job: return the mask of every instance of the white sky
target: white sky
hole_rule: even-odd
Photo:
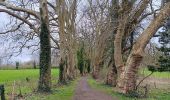
[[[14,62],[17,61],[21,62],[25,62],[30,61],[32,56],[30,55],[31,51],[24,49],[22,53],[21,54],[17,56],[14,56],[8,61],[12,62],[10,61]],[[8,16],[4,13],[0,13],[0,20],[1,18],[0,23],[0,31],[2,31],[3,30],[5,25],[8,21],[9,20],[9,16]],[[0,44],[0,57],[3,56],[4,56],[5,52],[5,47],[6,49],[5,45],[6,47],[5,42],[4,44]],[[6,63],[5,61],[4,63]]]

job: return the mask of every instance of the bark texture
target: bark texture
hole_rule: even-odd
[[[132,91],[135,91],[136,85],[137,74],[140,63],[141,62],[143,57],[142,58],[143,52],[146,46],[149,42],[150,40],[157,31],[164,23],[165,20],[169,17],[170,9],[170,3],[167,3],[161,10],[155,19],[153,19],[153,20],[150,24],[139,37],[133,47],[131,53],[128,58],[124,68],[124,72],[121,73],[124,73],[120,76],[124,79],[121,82],[123,83],[123,87],[118,87],[121,89],[121,93],[125,93],[126,94]]]
[[[117,71],[116,67],[112,62],[109,66],[109,70],[108,71],[106,80],[106,84],[114,87],[117,85]]]
[[[65,84],[70,80],[74,79],[75,78],[75,74],[76,58],[76,49],[75,30],[75,24],[76,12],[76,8],[77,0],[72,1],[70,2],[63,0],[56,0],[57,2],[57,9],[56,9],[58,16],[59,33],[60,41],[60,68],[59,81],[58,79],[59,84]]]
[[[100,62],[95,62],[94,66],[93,64],[93,69],[92,76],[94,79],[98,79],[99,77],[100,67],[101,67],[99,63]]]
[[[40,10],[41,20],[41,24],[40,41],[40,74],[38,87],[38,91],[43,92],[49,92],[51,89],[51,53],[50,36],[49,28],[48,13],[47,4],[47,0],[41,0],[40,3]]]
[[[111,46],[112,51],[110,55],[111,55],[111,59],[110,63],[108,67],[109,67],[109,71],[108,71],[106,80],[106,84],[111,85],[115,87],[117,83],[117,69],[115,65],[115,61],[113,57],[114,53],[114,45],[113,41],[111,41],[112,47]],[[112,5],[110,9],[110,13],[111,19],[110,17],[111,21],[112,33],[112,39],[110,40],[114,40],[115,39],[114,37],[117,31],[117,27],[118,23],[116,20],[118,20],[118,15],[119,1],[117,0],[112,0],[111,3]]]

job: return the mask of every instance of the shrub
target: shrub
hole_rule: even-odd
[[[147,65],[148,70],[152,72],[156,72],[158,70],[157,66],[151,65]]]

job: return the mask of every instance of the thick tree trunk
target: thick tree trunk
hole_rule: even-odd
[[[68,65],[69,63],[69,68],[68,66],[69,70],[68,68],[69,73],[68,76],[69,80],[73,80],[75,77],[75,65],[76,67],[75,61],[74,52],[72,51],[73,52],[69,52],[69,57],[68,61],[69,59]],[[70,49],[70,51],[71,51],[71,50]]]
[[[66,12],[65,7],[66,6],[64,0],[62,1],[55,0],[58,2],[56,2],[57,4],[55,5],[58,5],[57,11],[59,12],[57,12],[58,14],[59,30],[60,44],[60,59],[59,74],[59,78],[58,83],[61,84],[66,84],[68,80],[67,77],[68,61],[68,54],[66,50],[66,37],[65,30],[65,26],[66,14],[65,16]]]
[[[117,0],[112,0],[111,3],[112,5],[110,10],[111,22],[112,31],[113,37],[112,39],[114,39],[115,33],[116,35],[117,27],[118,21],[117,23],[118,17],[118,9],[119,1]],[[117,69],[114,62],[115,62],[113,59],[114,49],[113,52],[111,54],[112,57],[110,58],[112,58],[110,63],[108,67],[109,67],[108,74],[107,72],[106,84],[109,85],[114,86],[115,87],[117,83]],[[114,48],[114,44],[113,47],[111,48]]]
[[[64,43],[62,42],[64,44],[60,44],[60,57],[61,55],[60,62],[59,70],[60,68],[59,73],[59,78],[58,83],[61,84],[66,84],[69,80],[73,80],[75,77],[75,73],[76,75],[75,70],[75,59],[73,51],[72,53],[70,49],[69,50],[67,49],[66,51],[65,47],[66,48]],[[63,38],[64,38],[62,34],[60,37],[60,38],[64,40]]]
[[[97,62],[94,66],[93,64],[93,69],[92,76],[94,79],[98,79],[99,77],[100,67],[98,63]]]
[[[67,70],[67,58],[62,57],[60,60],[59,71],[59,78],[58,83],[61,84],[67,84],[68,79],[67,78],[67,72],[66,74]]]
[[[117,27],[114,43],[114,48],[115,46],[114,53],[114,57],[115,63],[118,73],[118,78],[117,83],[118,91],[123,89],[124,87],[124,82],[123,82],[125,75],[124,70],[125,72],[125,64],[122,57],[123,57],[122,50],[122,46],[123,38],[129,35],[136,24],[137,24],[136,21],[141,15],[147,6],[150,0],[143,0],[139,6],[139,8],[135,10],[132,14],[130,18],[127,17],[128,13],[130,12],[132,7],[131,3],[130,3],[126,3],[130,1],[124,1],[124,3],[122,3],[122,7],[124,8],[124,11],[118,13],[119,18],[118,21],[118,29]],[[129,9],[126,8],[131,8]],[[128,6],[126,5],[128,4]],[[124,6],[125,5],[127,6]]]
[[[73,55],[69,53],[68,55],[64,53],[64,54],[61,55],[61,58],[59,68],[59,81],[58,79],[59,84],[68,84],[66,83],[70,80],[73,80],[75,77],[75,73],[76,75],[75,70],[75,65]]]
[[[50,36],[49,28],[48,13],[47,4],[47,0],[41,0],[40,3],[40,10],[41,20],[41,24],[40,41],[40,74],[38,87],[38,91],[43,92],[49,92],[51,89],[51,53]]]
[[[99,78],[100,70],[103,65],[103,62],[100,55],[99,57],[97,54],[95,61],[94,62],[93,69],[92,76],[94,79],[98,79]],[[102,55],[102,54],[101,53],[101,55]]]
[[[118,67],[117,68],[118,73],[117,76],[117,86],[115,86],[119,89],[116,91],[121,92],[122,89],[123,91],[124,85],[124,81],[125,73],[124,75],[125,66],[120,66]]]
[[[117,83],[117,71],[116,67],[112,62],[109,66],[109,69],[107,75],[106,81],[106,85],[109,85],[115,87]]]
[[[165,20],[169,17],[170,11],[170,2],[168,3],[167,3],[165,7],[163,7],[155,19],[153,19],[153,20],[143,33],[139,37],[134,45],[130,55],[129,56],[123,71],[120,76],[123,80],[122,80],[119,82],[123,84],[123,88],[118,86],[118,87],[121,91],[119,92],[127,94],[128,93],[132,91],[135,91],[136,86],[137,74],[140,63],[142,60],[142,55],[145,48],[148,43],[152,37],[157,31],[164,23]]]
[[[121,19],[120,18],[121,22],[119,22],[119,24],[116,35],[115,34],[114,47],[115,47],[114,50],[114,59],[118,74],[117,87],[121,89],[121,87],[122,89],[124,85],[122,81],[123,79],[124,81],[123,77],[124,79],[124,70],[125,68],[123,60],[122,56],[123,58],[122,51],[122,41],[124,34],[124,21],[127,19]]]
[[[124,80],[124,84],[123,93],[127,93],[135,91],[137,78],[137,74],[139,69],[139,66],[141,62],[143,57],[141,55],[135,54],[134,54],[130,55],[130,57],[129,62],[128,60],[125,68],[126,68],[124,79],[123,82]]]

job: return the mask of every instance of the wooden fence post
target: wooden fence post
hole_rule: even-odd
[[[1,100],[5,100],[5,92],[4,85],[0,85],[0,92]]]

